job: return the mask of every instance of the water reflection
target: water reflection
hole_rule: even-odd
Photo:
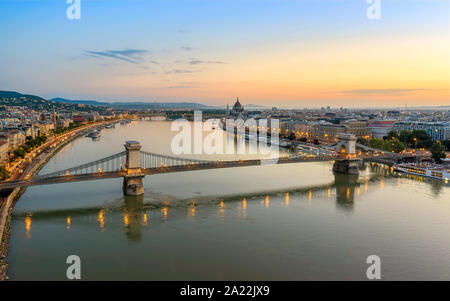
[[[67,230],[70,230],[71,224],[71,218],[69,215],[66,220],[67,225],[66,229],[67,227]]]
[[[218,217],[219,215],[219,220],[222,224],[224,221],[224,216],[225,208],[225,204],[223,199],[221,199],[219,204]]]
[[[67,230],[71,229],[73,218],[77,219],[77,224],[89,221],[91,216],[103,233],[106,228],[106,213],[111,217],[109,222],[114,230],[114,217],[121,211],[121,223],[124,228],[127,238],[131,241],[141,241],[143,228],[150,223],[150,216],[159,211],[159,219],[152,224],[157,227],[162,221],[169,219],[169,207],[175,206],[171,218],[180,219],[180,209],[187,211],[185,218],[192,220],[201,212],[207,212],[212,209],[216,211],[216,215],[220,222],[224,222],[225,212],[228,203],[236,203],[237,206],[230,206],[231,210],[235,208],[237,217],[246,220],[252,203],[261,199],[261,195],[250,195],[239,198],[218,199],[212,207],[211,200],[199,199],[189,199],[184,206],[182,201],[171,200],[167,197],[162,197],[163,201],[159,205],[155,203],[144,203],[144,196],[126,196],[117,200],[123,206],[108,208],[100,208],[78,209],[35,213],[34,218],[39,220],[56,218],[64,216]],[[354,207],[354,200],[361,192],[358,176],[335,174],[335,181],[327,186],[263,194],[262,204],[264,208],[269,209],[271,200],[277,204],[282,204],[284,208],[289,209],[305,199],[310,205],[312,199],[317,200],[331,199],[335,190],[337,208],[346,212],[352,211]],[[26,214],[25,219],[26,235],[30,237],[32,219],[31,214]],[[369,181],[365,181],[365,191],[368,192]]]
[[[161,218],[162,220],[166,220],[168,215],[168,209],[167,207],[163,207],[161,210]]]
[[[354,208],[354,204],[355,192],[359,187],[358,179],[358,175],[345,175],[336,173],[335,176],[336,201],[337,207],[345,211],[352,211]],[[367,186],[367,181],[366,184]]]
[[[431,190],[434,196],[437,198],[442,191],[443,185],[444,187],[444,182],[439,180],[433,179],[430,180],[431,184]]]
[[[142,237],[141,215],[144,209],[143,196],[124,196],[124,223],[127,230],[126,233],[127,238],[131,241],[140,241]]]
[[[142,221],[143,226],[147,226],[148,224],[148,218],[147,213],[144,213],[143,216],[143,223]]]
[[[245,197],[244,197],[242,201],[241,207],[238,207],[239,211],[238,212],[239,217],[243,218],[241,219],[246,219],[247,217],[247,201]],[[240,209],[242,206],[242,213],[241,215]]]
[[[26,231],[25,233],[27,238],[31,238],[30,229],[31,231],[32,216],[33,215],[29,214],[25,217],[24,222],[25,220],[25,225]]]
[[[188,209],[188,218],[190,219],[194,219],[196,214],[196,207],[195,207],[196,205],[194,201],[192,201],[190,207]]]
[[[105,212],[104,209],[101,209],[98,214],[97,220],[99,223],[100,228],[101,228],[103,232],[105,228],[105,220],[104,216]]]
[[[129,223],[129,214],[125,212],[123,218],[124,223],[125,227],[128,227]]]
[[[30,239],[32,219],[36,221],[55,218],[61,221],[61,216],[65,222],[65,228],[70,231],[75,218],[76,224],[89,223],[95,224],[103,232],[106,228],[106,213],[110,218],[108,222],[110,229],[117,229],[117,217],[121,217],[120,224],[121,229],[125,228],[125,235],[129,241],[138,242],[142,241],[144,228],[150,223],[150,217],[154,214],[159,212],[159,218],[152,223],[152,228],[160,226],[162,222],[169,218],[168,210],[172,208],[170,218],[181,220],[185,219],[194,220],[200,213],[204,216],[216,216],[220,224],[224,222],[226,207],[230,208],[230,214],[247,221],[248,215],[258,208],[251,204],[258,204],[261,200],[263,208],[268,209],[272,202],[275,211],[279,204],[287,210],[296,210],[297,206],[303,202],[310,204],[313,198],[319,205],[321,200],[335,199],[336,209],[345,213],[350,213],[354,211],[356,199],[369,192],[369,185],[379,191],[384,188],[385,183],[397,183],[398,179],[390,181],[382,175],[367,179],[363,176],[360,180],[357,175],[334,174],[334,182],[327,185],[312,188],[266,193],[237,197],[222,198],[217,200],[205,198],[201,199],[194,198],[184,201],[171,199],[166,196],[160,197],[160,203],[144,202],[144,196],[128,196],[118,199],[119,207],[105,208],[93,208],[66,210],[47,212],[37,212],[25,215],[25,236]],[[431,181],[430,186],[434,194],[438,195],[442,191],[443,183],[439,181]],[[236,204],[231,206],[227,204]]]

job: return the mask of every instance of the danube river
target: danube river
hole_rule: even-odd
[[[66,258],[73,254],[81,257],[81,277],[86,280],[365,280],[368,266],[366,260],[369,255],[378,255],[381,259],[381,278],[387,280],[450,280],[450,188],[441,182],[396,176],[386,166],[367,164],[362,166],[359,178],[345,175],[333,176],[331,162],[233,168],[147,176],[144,180],[145,193],[143,197],[123,197],[121,179],[113,179],[29,187],[14,208],[8,258],[8,276],[13,280],[66,280]],[[125,140],[138,140],[146,151],[172,155],[170,144],[175,132],[170,131],[170,123],[142,121],[103,130],[100,139],[80,138],[64,147],[42,170],[41,174],[93,161],[124,150]],[[217,159],[216,156],[198,155],[194,158]]]

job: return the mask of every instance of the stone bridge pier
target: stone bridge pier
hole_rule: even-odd
[[[142,170],[140,163],[140,152],[141,146],[138,141],[126,141],[125,145],[126,152],[126,156],[125,173],[123,183],[123,191],[125,195],[134,196],[144,195],[144,188],[142,180],[145,175]]]
[[[360,159],[352,158],[356,152],[356,136],[349,134],[340,134],[338,137],[338,142],[336,146],[336,150],[341,157],[341,159],[336,159],[333,167],[333,171],[337,173],[351,174],[355,174],[355,175],[359,174],[358,163]]]

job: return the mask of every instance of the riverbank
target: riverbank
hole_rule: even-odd
[[[19,187],[0,192],[0,196],[3,200],[0,205],[0,239],[1,237],[0,246],[0,281],[8,280],[6,273],[8,265],[4,260],[7,257],[9,240],[11,229],[11,217],[14,206],[22,194],[26,191],[26,187]],[[103,122],[99,123],[91,124],[90,125],[76,129],[74,133],[67,133],[64,135],[73,135],[62,141],[49,153],[42,152],[43,158],[36,157],[35,159],[37,163],[32,162],[30,169],[24,173],[23,177],[31,177],[38,173],[53,156],[63,147],[69,143],[83,135],[85,130],[94,127],[109,123],[111,122]]]

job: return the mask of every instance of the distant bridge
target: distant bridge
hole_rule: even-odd
[[[0,189],[12,188],[22,186],[41,185],[124,177],[123,191],[126,195],[138,195],[143,194],[142,178],[146,175],[224,168],[254,166],[269,164],[281,164],[326,161],[336,161],[332,170],[344,173],[358,173],[357,162],[362,159],[371,160],[398,160],[402,155],[375,150],[365,154],[356,154],[352,140],[348,140],[344,137],[337,148],[346,147],[352,152],[342,153],[328,149],[325,152],[306,147],[298,154],[280,157],[276,159],[260,159],[225,161],[198,160],[164,155],[142,151],[139,143],[135,141],[127,141],[125,145],[125,151],[94,161],[70,168],[33,177],[29,179],[13,181],[0,182]]]

